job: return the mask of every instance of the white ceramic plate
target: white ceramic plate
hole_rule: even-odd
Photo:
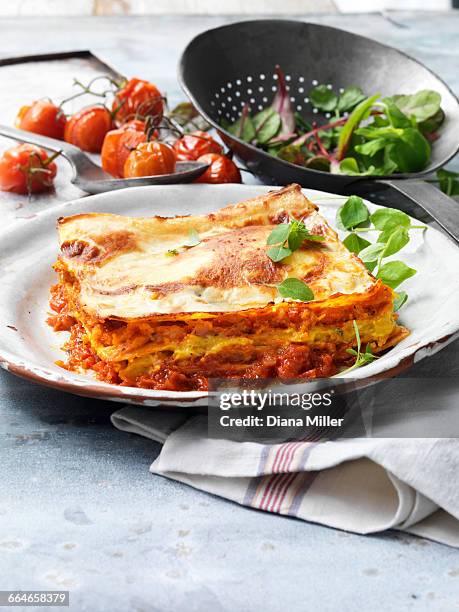
[[[14,373],[37,382],[77,394],[116,401],[149,405],[192,403],[198,405],[206,405],[206,392],[174,392],[122,387],[97,381],[91,374],[75,374],[56,366],[54,362],[65,357],[60,348],[68,334],[53,332],[45,322],[48,313],[49,287],[56,281],[52,266],[57,254],[56,218],[82,212],[109,212],[134,216],[190,214],[208,213],[223,206],[265,193],[276,187],[233,185],[178,185],[135,188],[88,197],[53,207],[41,213],[34,219],[19,221],[0,237],[1,278],[0,323],[0,362],[3,367]],[[422,358],[434,353],[459,336],[459,248],[441,233],[431,228],[426,231],[411,231],[412,239],[402,253],[403,260],[419,273],[404,283],[402,288],[409,293],[409,301],[400,312],[401,322],[411,330],[411,335],[374,363],[352,372],[352,378],[365,382],[396,374]],[[333,226],[336,210],[344,201],[343,197],[316,191],[304,190],[305,195],[318,204],[322,213]],[[367,202],[371,211],[378,207]]]

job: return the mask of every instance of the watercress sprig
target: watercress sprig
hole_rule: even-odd
[[[418,272],[401,261],[393,261],[383,262],[383,259],[397,253],[407,245],[410,239],[409,230],[426,229],[425,225],[413,225],[408,215],[402,211],[390,208],[381,208],[371,214],[361,198],[357,196],[350,196],[338,210],[336,216],[336,221],[339,229],[351,231],[342,242],[351,252],[358,254],[368,270],[394,290],[403,282]],[[396,296],[394,304],[394,310],[400,309],[407,299],[407,293],[399,292]],[[358,234],[365,232],[379,232],[376,242],[372,243]]]
[[[324,240],[324,236],[310,233],[302,221],[293,219],[291,222],[277,225],[270,234],[267,239],[267,245],[273,245],[267,252],[268,257],[274,262],[278,262],[289,256],[302,245],[305,240],[320,242]]]
[[[355,360],[354,364],[341,372],[339,374],[347,373],[362,366],[370,363],[379,358],[375,355],[372,352],[371,346],[368,343],[364,352],[361,351],[361,339],[359,329],[356,321],[353,319],[353,324],[355,335],[356,340],[357,350],[350,348],[346,349],[346,352],[351,355],[355,356]]]

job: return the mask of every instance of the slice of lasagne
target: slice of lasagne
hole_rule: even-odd
[[[56,313],[49,321],[58,330],[70,330],[70,338],[64,347],[68,354],[67,368],[93,369],[101,380],[118,384],[158,389],[187,390],[207,388],[209,378],[312,378],[334,375],[354,360],[346,349],[356,346],[356,322],[363,347],[369,344],[375,354],[395,344],[408,333],[398,325],[393,310],[393,291],[371,275],[357,256],[350,253],[296,184],[203,216],[133,218],[110,214],[84,214],[58,219],[60,254],[55,266],[60,282],[52,288],[51,306]],[[277,224],[287,223],[292,219],[301,220],[309,232],[324,237],[321,241],[306,240],[289,256],[276,263],[268,255],[267,239]],[[313,300],[306,302],[281,297],[277,286],[287,278],[295,278],[307,283],[314,296]]]

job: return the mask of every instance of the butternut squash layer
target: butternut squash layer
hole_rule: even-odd
[[[68,354],[67,364],[60,364],[71,369],[93,369],[100,380],[116,384],[159,389],[180,390],[207,389],[209,378],[256,378],[309,379],[334,375],[353,360],[346,350],[356,345],[353,321],[357,322],[363,347],[369,343],[374,353],[379,353],[394,345],[407,335],[408,331],[396,323],[396,315],[392,313],[393,291],[378,281],[368,293],[340,296],[320,302],[298,303],[284,302],[262,308],[230,313],[195,313],[178,318],[163,316],[127,321],[91,318],[80,306],[78,290],[64,271],[61,283],[53,288],[52,308],[58,313],[49,319],[55,329],[71,331],[70,338],[64,347]]]

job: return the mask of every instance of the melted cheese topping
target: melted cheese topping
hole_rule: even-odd
[[[60,259],[79,282],[79,299],[81,308],[95,317],[129,320],[159,314],[229,312],[262,307],[285,300],[279,296],[276,286],[287,277],[301,278],[310,286],[316,300],[325,300],[337,294],[366,293],[376,283],[361,261],[347,250],[319,213],[316,206],[306,199],[298,185],[292,186],[231,206],[205,216],[133,218],[116,215],[95,213],[72,216],[59,220]],[[326,237],[322,243],[307,241],[289,257],[278,263],[273,263],[267,256],[267,239],[276,224],[288,222],[291,217],[302,220],[311,232]],[[199,234],[200,243],[192,247],[186,247],[191,229]]]

